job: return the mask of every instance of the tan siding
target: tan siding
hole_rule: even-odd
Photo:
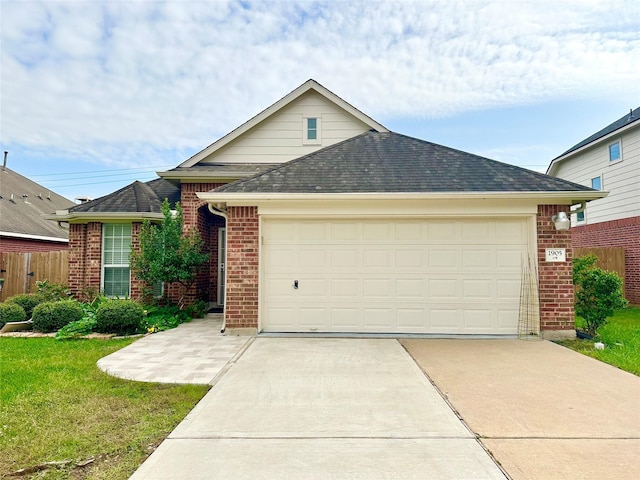
[[[201,164],[212,163],[274,163],[285,162],[360,134],[368,130],[368,126],[348,113],[315,92],[310,92],[252,129],[236,141],[216,152],[210,157],[200,162]],[[303,127],[303,118],[308,115],[321,117],[321,145],[302,145]]]
[[[640,215],[640,126],[627,132],[622,136],[611,139],[585,151],[573,158],[562,162],[559,167],[556,176],[587,186],[591,186],[591,179],[597,176],[601,176],[604,190],[610,192],[608,197],[587,203],[586,223],[590,224],[636,216]],[[619,162],[609,163],[608,146],[612,143],[621,138],[623,159]]]

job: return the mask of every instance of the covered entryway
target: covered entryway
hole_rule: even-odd
[[[354,332],[377,333],[474,334],[517,334],[522,259],[530,255],[533,224],[530,217],[459,217],[451,219],[433,218],[301,219],[262,217],[261,283],[261,316],[259,329],[266,332]]]

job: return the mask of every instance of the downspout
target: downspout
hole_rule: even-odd
[[[581,205],[578,209],[574,210],[570,210],[570,214],[577,213],[575,214],[579,213],[584,212],[586,208],[586,203],[588,203],[584,200],[580,202],[580,206]]]
[[[224,204],[218,203],[215,207],[212,203],[208,203],[208,210],[214,215],[224,218],[225,222],[225,229],[228,225],[227,218],[227,214],[223,205]],[[226,329],[226,305],[227,279],[226,277],[227,273],[227,263],[225,257],[224,262],[225,267],[224,270],[225,279],[225,284],[223,304],[223,325],[222,323],[221,333],[224,333]],[[225,246],[225,256],[227,251],[226,244]],[[225,243],[226,241],[226,235],[225,237]]]

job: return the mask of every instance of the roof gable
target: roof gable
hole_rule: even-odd
[[[374,129],[378,131],[387,131],[386,128],[327,89],[314,80],[310,79],[287,95],[240,126],[179,165],[179,168],[191,167],[220,151],[247,134],[252,130],[270,120],[304,98],[314,94],[320,97],[364,125],[366,129]],[[266,159],[265,164],[270,162]]]
[[[248,179],[235,182],[218,188],[213,192],[234,193],[442,193],[487,192],[541,192],[594,191],[587,187],[522,168],[392,132],[375,132],[371,131],[289,162]]]
[[[89,202],[77,205],[69,209],[69,213],[75,214],[112,213],[129,213],[133,214],[152,213],[161,213],[162,202],[167,198],[172,206],[180,199],[180,188],[163,179],[155,179],[145,183],[136,181],[112,193]]]

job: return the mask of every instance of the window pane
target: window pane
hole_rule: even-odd
[[[620,159],[620,144],[621,143],[617,142],[616,143],[609,146],[609,151],[610,161],[614,161]]]
[[[583,222],[585,219],[584,211],[582,212],[578,212],[577,215],[577,221],[579,222]]]
[[[129,295],[130,271],[129,267],[105,267],[104,272],[104,294],[107,296],[114,296],[125,297]]]
[[[317,119],[315,118],[308,118],[307,121],[307,139],[312,140],[316,140],[317,138]]]
[[[592,188],[596,190],[601,190],[601,177],[594,177],[596,178],[592,178],[591,182],[592,184]]]

